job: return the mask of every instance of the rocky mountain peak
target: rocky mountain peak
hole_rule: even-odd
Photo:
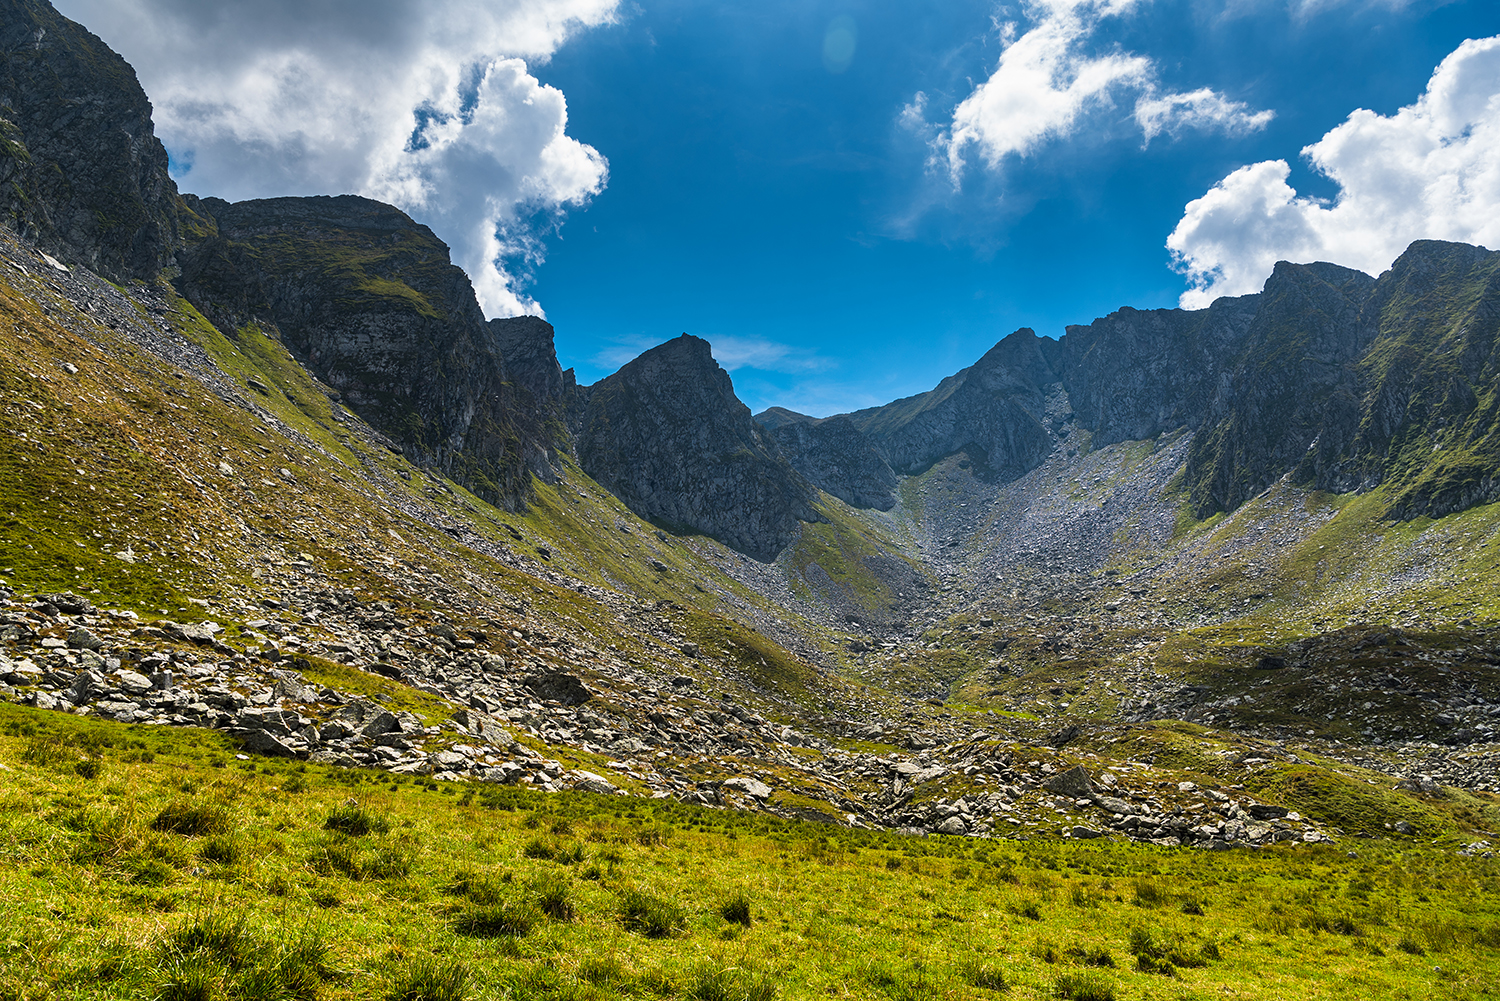
[[[773,559],[799,532],[798,521],[817,521],[811,489],[781,454],[774,439],[754,421],[748,408],[735,396],[729,375],[714,361],[708,341],[685,334],[644,353],[611,376],[580,392],[585,399],[578,420],[577,454],[583,469],[641,516],[675,530],[703,531],[760,560]]]
[[[565,373],[559,365],[554,344],[554,327],[544,319],[533,315],[488,320],[488,328],[505,360],[508,371],[516,384],[530,393],[538,405],[562,403],[574,388],[570,371]]]
[[[99,38],[38,0],[0,0],[0,220],[59,259],[86,267],[116,281],[155,277],[172,259],[178,244],[180,199],[168,172],[167,152],[155,136],[150,103],[130,66]]]
[[[561,377],[546,370],[551,338],[525,326],[497,329],[486,323],[466,274],[450,261],[448,248],[429,230],[392,206],[357,196],[256,199],[232,204],[211,197],[195,203],[212,225],[183,252],[179,290],[228,335],[251,326],[278,337],[295,356],[342,395],[345,403],[408,450],[417,461],[444,470],[482,497],[509,508],[526,502],[531,492],[530,473],[546,470],[556,433],[531,384],[546,392]],[[526,348],[520,386],[506,367],[501,340]]]

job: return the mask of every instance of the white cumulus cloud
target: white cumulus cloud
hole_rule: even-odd
[[[1415,239],[1443,239],[1493,246],[1500,244],[1500,37],[1465,41],[1436,68],[1425,92],[1412,104],[1387,117],[1362,109],[1301,152],[1310,165],[1338,185],[1338,196],[1330,201],[1299,195],[1288,183],[1290,168],[1285,160],[1262,162],[1237,169],[1188,206],[1166,244],[1193,287],[1180,298],[1184,308],[1203,308],[1219,296],[1258,291],[1277,260],[1323,260],[1379,274]]]
[[[1158,93],[1155,63],[1143,56],[1121,52],[1090,53],[1085,44],[1104,18],[1128,14],[1146,0],[1033,0],[1025,6],[1032,27],[1020,34],[1013,23],[1001,27],[1003,50],[995,71],[954,109],[951,122],[931,142],[957,185],[971,147],[976,147],[988,167],[995,170],[1007,156],[1025,156],[1046,141],[1073,134],[1090,111],[1114,106],[1117,95],[1138,94],[1135,117],[1148,141],[1158,134],[1192,128],[1245,132],[1264,127],[1273,113],[1255,112],[1206,88],[1188,94]],[[901,123],[919,132],[925,121],[926,96],[921,94],[902,111]]]
[[[185,189],[228,199],[354,192],[393,202],[427,224],[454,249],[455,260],[472,276],[486,313],[492,316],[541,311],[520,286],[543,252],[537,228],[555,225],[556,215],[601,191],[608,175],[604,156],[568,135],[565,95],[538,82],[528,66],[545,60],[576,31],[611,21],[620,0],[57,0],[58,10],[95,31],[132,63],[154,105],[158,133],[174,156],[177,176]]]

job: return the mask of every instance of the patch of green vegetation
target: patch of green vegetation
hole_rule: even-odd
[[[535,996],[689,996],[823,996],[832,992],[873,1001],[920,984],[924,996],[968,997],[1001,989],[1021,1000],[1054,996],[1061,978],[1083,990],[1104,982],[1121,998],[1146,997],[1170,981],[1204,994],[1232,991],[1246,998],[1345,998],[1354,982],[1371,997],[1478,990],[1500,978],[1500,869],[1494,859],[1462,858],[1420,845],[1360,842],[1353,858],[1341,847],[1203,853],[1127,843],[920,838],[657,801],[482,786],[443,796],[446,784],[279,760],[236,761],[229,740],[204,731],[145,728],[0,704],[0,759],[12,770],[0,802],[0,890],[10,905],[6,936],[29,947],[0,950],[0,990],[13,997],[127,998],[201,989],[216,998],[263,990],[300,998]],[[86,779],[61,764],[28,764],[26,749],[50,742],[72,747],[87,740],[100,750],[104,778]],[[197,824],[152,830],[153,817],[190,817],[204,803],[216,805],[237,846],[231,852]],[[151,762],[132,754],[138,741],[157,753]],[[532,851],[551,840],[570,851]],[[295,776],[302,791],[282,792]]]
[[[806,524],[790,555],[790,564],[805,586],[836,607],[847,604],[867,610],[880,619],[886,616],[896,596],[873,567],[894,560],[904,560],[917,574],[922,572],[902,556],[894,542],[861,521],[853,511],[841,502],[826,495],[817,510],[825,520],[814,524]]]
[[[1347,835],[1370,837],[1387,837],[1396,823],[1403,821],[1410,823],[1426,838],[1446,837],[1455,834],[1453,819],[1427,807],[1412,797],[1394,791],[1387,780],[1372,786],[1366,780],[1343,776],[1327,768],[1316,768],[1304,765],[1290,765],[1257,775],[1247,782],[1247,788],[1259,797],[1288,806],[1321,823],[1331,825]]]
[[[370,698],[390,710],[412,712],[428,725],[435,725],[449,718],[453,712],[451,704],[440,698],[377,674],[312,655],[297,655],[292,665],[311,683]]]

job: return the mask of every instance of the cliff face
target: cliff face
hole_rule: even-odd
[[[46,251],[67,262],[81,265],[116,281],[154,277],[172,259],[178,244],[180,200],[168,172],[167,153],[154,134],[149,102],[130,66],[92,33],[57,13],[49,4],[24,0],[0,0],[0,219]]]
[[[547,410],[546,419],[561,421],[576,389],[572,370],[562,371],[557,358],[552,325],[540,317],[523,316],[488,320],[489,332],[503,357],[509,374],[517,389],[530,395],[537,405]]]
[[[180,195],[168,174],[167,153],[154,135],[149,102],[129,65],[95,36],[36,0],[0,0],[0,218],[41,249],[117,281],[154,278],[173,260],[182,266],[178,289],[231,337],[247,323],[267,328],[323,380],[340,390],[349,406],[397,441],[419,461],[441,469],[493,502],[513,507],[529,499],[532,472],[547,473],[554,448],[566,445],[565,408],[572,384],[556,364],[550,326],[535,318],[485,323],[466,275],[449,261],[448,249],[432,233],[390,206],[357,197],[272,199],[235,204]],[[507,368],[506,353],[518,359],[514,371]]]
[[[894,507],[898,478],[868,439],[848,417],[839,416],[820,420],[777,408],[756,416],[756,421],[767,428],[794,469],[808,480],[854,507],[888,510]]]
[[[1241,351],[1225,372],[1188,457],[1189,499],[1200,516],[1235,508],[1286,473],[1310,462],[1309,468],[1333,467],[1344,457],[1360,422],[1361,384],[1354,367],[1369,340],[1360,313],[1377,282],[1366,274],[1328,264],[1296,265],[1280,262],[1260,295]]]
[[[641,516],[668,527],[706,533],[757,559],[772,560],[799,532],[798,522],[820,520],[813,506],[813,492],[780,453],[773,438],[753,420],[748,408],[735,397],[730,377],[713,360],[708,342],[685,334],[643,354],[612,375],[584,390],[577,420],[577,455],[584,470]]]
[[[1363,394],[1358,427],[1340,464],[1323,476],[1331,490],[1383,480],[1393,489],[1392,517],[1438,516],[1500,499],[1500,290],[1500,253],[1462,244],[1422,240],[1412,245],[1375,286],[1361,319],[1367,349],[1356,365]]]
[[[1061,340],[1044,342],[1043,349],[1065,385],[1080,427],[1090,430],[1094,445],[1144,439],[1182,427],[1197,428],[1207,416],[1222,378],[1244,352],[1244,343],[1259,302],[1259,296],[1219,299],[1207,310],[1189,312],[1175,309],[1142,311],[1125,307],[1086,326],[1069,326]]]
[[[226,333],[251,323],[270,328],[319,377],[340,391],[350,407],[412,452],[423,463],[442,469],[489,501],[514,507],[530,497],[530,472],[544,469],[561,432],[562,377],[551,349],[551,327],[540,320],[485,322],[465,273],[450,263],[447,247],[428,230],[389,205],[353,196],[255,200],[233,204],[212,198],[193,203],[217,228],[183,253],[179,289]],[[520,379],[507,370],[504,344],[521,359]]]

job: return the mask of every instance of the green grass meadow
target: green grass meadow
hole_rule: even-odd
[[[1376,842],[1211,852],[1099,841],[916,838],[626,797],[542,793],[238,756],[230,738],[203,730],[135,727],[0,704],[0,899],[0,999],[494,999],[1049,998],[1482,998],[1500,996],[1500,866],[1488,859]]]

